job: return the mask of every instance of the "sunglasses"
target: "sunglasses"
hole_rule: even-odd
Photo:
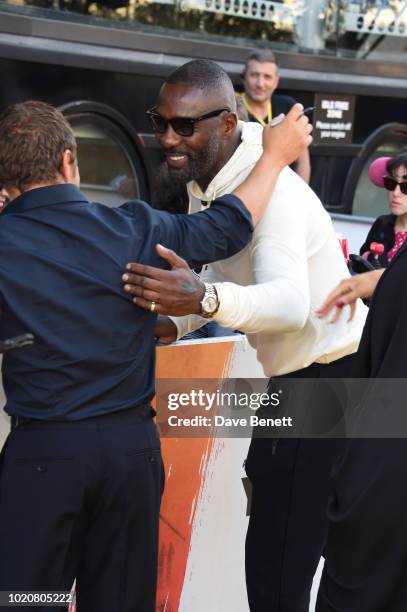
[[[174,132],[181,136],[188,137],[192,136],[194,132],[196,123],[219,115],[223,112],[230,112],[230,108],[223,108],[215,110],[195,118],[191,117],[175,117],[170,119],[166,119],[163,117],[154,108],[147,111],[146,114],[150,121],[153,130],[160,134],[164,134],[170,125]]]
[[[388,176],[384,176],[383,179],[383,184],[386,190],[390,191],[394,191],[395,190],[398,185],[402,194],[407,195],[407,182],[399,182],[394,179],[393,178]]]

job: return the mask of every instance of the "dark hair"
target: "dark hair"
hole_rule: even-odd
[[[28,101],[9,106],[0,116],[0,181],[6,188],[15,187],[24,192],[31,185],[55,180],[58,176],[64,151],[68,149],[72,152],[72,163],[76,162],[76,141],[72,129],[62,113],[46,103],[38,101]]]
[[[389,175],[392,175],[394,171],[401,167],[403,167],[407,169],[407,151],[406,151],[392,158],[388,161],[386,165],[386,169]]]
[[[236,111],[236,104],[233,84],[230,78],[223,68],[218,64],[210,60],[202,59],[189,61],[177,69],[166,79],[165,83],[173,85],[176,84],[184,84],[201,90],[208,93],[217,92],[227,101],[231,111]]]
[[[256,61],[260,63],[274,63],[278,68],[279,63],[274,52],[269,49],[258,49],[260,50],[255,50],[250,53],[245,62],[244,70],[242,74],[243,78],[247,69],[247,68],[250,61]]]

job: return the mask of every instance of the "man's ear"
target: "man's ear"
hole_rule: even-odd
[[[6,202],[8,201],[10,202],[22,194],[22,192],[16,187],[9,187],[7,190],[3,188],[1,191],[1,195],[0,199]]]
[[[62,176],[65,183],[76,183],[77,170],[77,166],[75,158],[71,150],[70,149],[66,149],[63,154],[61,163],[60,168],[60,173]]]
[[[236,128],[238,121],[238,116],[236,112],[228,112],[224,119],[224,128],[225,126],[224,133],[225,135],[229,136],[233,133]]]

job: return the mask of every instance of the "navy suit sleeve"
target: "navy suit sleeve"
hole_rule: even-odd
[[[173,250],[180,256],[186,260],[191,267],[196,267],[232,256],[246,246],[251,238],[253,230],[252,220],[250,214],[240,199],[233,195],[225,195],[215,200],[207,210],[202,211],[188,215],[182,214],[175,215],[161,211],[155,211],[155,221],[158,227],[158,241],[164,246]],[[162,259],[159,265],[162,266]]]

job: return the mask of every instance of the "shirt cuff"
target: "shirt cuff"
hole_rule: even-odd
[[[188,333],[192,332],[200,328],[208,322],[208,319],[203,318],[198,315],[187,315],[189,316],[177,317],[169,317],[175,325],[177,329],[177,340],[181,339],[184,336]]]
[[[219,307],[213,318],[216,322],[225,327],[234,327],[234,323],[233,319],[236,312],[236,296],[234,295],[233,286],[226,283],[214,283],[219,299]]]

